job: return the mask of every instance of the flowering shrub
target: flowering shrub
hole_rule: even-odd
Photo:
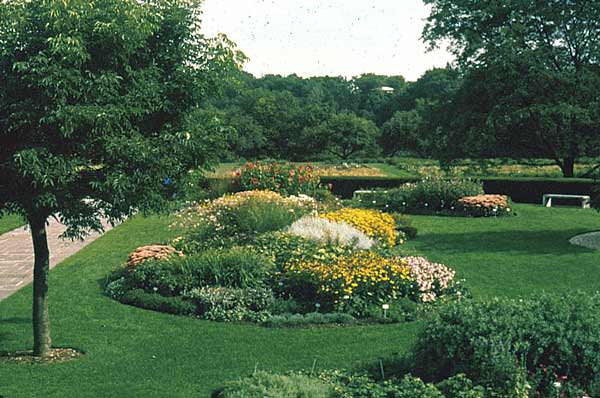
[[[350,256],[342,256],[332,263],[317,262],[302,262],[290,265],[288,272],[303,273],[311,274],[317,277],[320,283],[319,289],[325,299],[331,299],[335,309],[349,309],[355,312],[358,307],[363,309],[372,304],[382,304],[407,295],[413,287],[409,266],[407,262],[399,258],[384,258],[372,252],[362,251]]]
[[[338,222],[344,222],[353,226],[370,237],[378,240],[393,247],[396,243],[404,243],[404,236],[399,236],[394,218],[391,215],[375,210],[348,208],[344,208],[339,210],[322,214],[320,216],[331,221]]]
[[[211,201],[206,201],[199,205],[183,210],[177,215],[178,219],[172,227],[183,229],[183,235],[173,242],[174,246],[186,252],[202,250],[207,246],[203,243],[208,242],[209,246],[224,246],[231,245],[260,233],[279,230],[288,226],[306,214],[316,210],[316,200],[304,195],[284,197],[277,193],[269,191],[246,191],[227,195]]]
[[[418,299],[423,302],[432,302],[446,290],[454,280],[455,271],[442,264],[433,263],[422,257],[407,257],[403,259],[408,263],[410,277],[414,280],[418,288]]]
[[[267,163],[259,162],[249,163],[240,169],[236,170],[235,175],[239,180],[239,185],[242,190],[268,190],[278,192],[285,195],[313,194],[319,187],[320,180],[311,165],[295,165],[288,163],[281,163],[271,162]]]
[[[457,209],[464,212],[469,215],[474,216],[486,217],[493,216],[502,216],[511,214],[511,209],[509,206],[509,200],[507,196],[503,195],[487,195],[470,196],[460,198],[457,204]]]
[[[354,247],[360,249],[369,249],[375,244],[374,240],[370,238],[363,232],[345,222],[337,222],[315,216],[306,216],[294,222],[289,228],[288,232],[294,235],[331,244],[337,245]]]

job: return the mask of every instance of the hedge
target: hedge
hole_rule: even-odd
[[[592,179],[574,178],[515,177],[511,178],[499,177],[486,177],[479,179],[483,182],[484,191],[489,194],[499,194],[508,195],[515,202],[541,204],[543,194],[553,193],[560,194],[575,194],[595,196],[599,194],[594,191],[599,182]],[[333,193],[345,199],[352,198],[354,191],[362,189],[387,188],[397,187],[408,182],[417,182],[420,178],[388,177],[366,177],[344,176],[324,176],[320,178],[322,184],[330,186]],[[230,183],[230,179],[212,179],[207,180],[207,186],[213,187],[217,186],[222,190]],[[560,204],[562,202],[552,201]],[[579,202],[570,202],[574,204]]]

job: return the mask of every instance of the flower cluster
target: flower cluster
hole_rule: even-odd
[[[339,210],[322,214],[320,216],[331,221],[338,222],[344,222],[353,226],[370,237],[376,239],[393,247],[396,243],[403,243],[403,239],[399,239],[394,218],[389,214],[374,210],[350,208],[344,208]]]
[[[307,272],[317,276],[320,282],[320,288],[321,292],[332,297],[336,306],[343,306],[345,302],[358,298],[365,302],[378,303],[384,303],[406,295],[412,284],[408,263],[404,260],[399,258],[385,258],[375,253],[367,251],[362,251],[349,256],[340,257],[334,263],[314,262],[300,262],[289,266],[288,272]]]
[[[316,210],[317,203],[314,199],[306,195],[284,197],[278,193],[272,191],[260,190],[254,190],[240,192],[233,194],[227,194],[219,198],[212,200],[207,200],[197,206],[183,210],[178,215],[179,220],[175,223],[174,227],[189,227],[191,223],[195,223],[197,227],[200,222],[206,222],[213,225],[217,231],[225,230],[226,226],[222,221],[227,218],[227,215],[253,202],[267,204],[287,209],[291,213],[297,212],[300,214],[310,213]]]
[[[234,177],[238,179],[240,188],[244,190],[269,190],[278,192],[285,195],[312,194],[319,186],[320,180],[313,167],[309,165],[296,165],[289,163],[281,163],[271,162],[267,163],[259,162],[249,162],[243,167],[234,172]]]
[[[305,238],[331,244],[337,245],[354,247],[360,249],[369,249],[375,244],[374,240],[370,238],[363,232],[345,222],[337,222],[327,219],[315,216],[305,216],[292,224],[288,230],[291,234]]]
[[[484,195],[469,196],[459,199],[457,205],[461,210],[473,216],[481,216],[485,217],[490,216],[499,216],[508,214],[512,211],[509,206],[509,200],[507,196],[503,195],[498,195],[482,194]]]
[[[403,259],[408,264],[409,270],[410,278],[414,280],[418,288],[418,293],[419,299],[423,302],[433,302],[450,286],[454,279],[455,271],[442,264],[437,263],[433,263],[423,257],[407,257]]]

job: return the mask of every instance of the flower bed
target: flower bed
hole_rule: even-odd
[[[307,196],[285,196],[269,191],[245,191],[198,204],[182,211],[173,225],[182,234],[168,245],[155,245],[139,248],[130,255],[129,264],[110,276],[105,292],[121,302],[164,312],[196,316],[207,320],[256,322],[271,325],[304,325],[313,321],[319,324],[330,322],[346,324],[368,320],[386,322],[413,319],[417,305],[434,302],[442,296],[457,297],[454,280],[454,272],[444,265],[432,263],[421,257],[402,258],[398,250],[406,235],[398,229],[405,228],[411,223],[406,216],[392,215],[375,210],[344,208],[319,214],[317,201]]]

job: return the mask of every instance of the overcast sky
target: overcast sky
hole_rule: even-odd
[[[286,75],[293,73],[303,76],[328,75],[341,75],[349,77],[369,72],[390,75],[400,74],[408,80],[415,80],[426,70],[436,66],[444,67],[451,58],[445,51],[426,52],[426,45],[419,40],[428,10],[421,0],[204,0],[204,32],[209,35],[221,32],[228,35],[250,59],[245,69],[257,76],[270,73]]]

